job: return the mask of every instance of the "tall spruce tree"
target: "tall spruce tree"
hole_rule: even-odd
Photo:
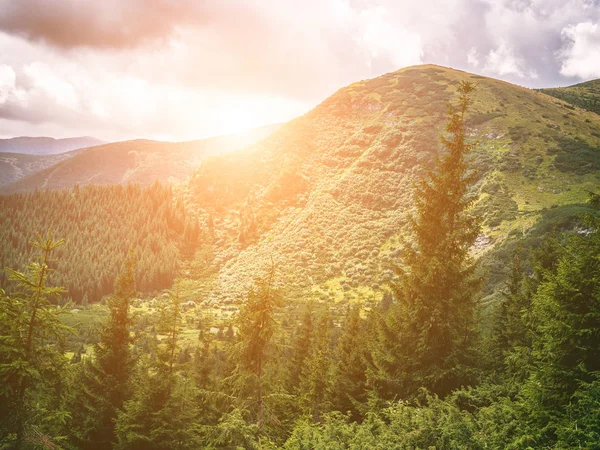
[[[302,410],[315,422],[321,422],[323,414],[330,410],[331,402],[332,375],[331,354],[329,347],[329,330],[330,318],[327,311],[322,311],[317,322],[309,353],[305,360],[300,381],[299,392],[299,400]]]
[[[556,262],[546,272],[533,297],[532,316],[534,368],[524,391],[530,407],[530,414],[539,432],[539,445],[549,445],[556,440],[557,430],[563,427],[560,422],[569,422],[573,434],[582,433],[583,429],[578,430],[577,418],[569,413],[577,408],[578,401],[591,401],[589,394],[597,395],[598,379],[600,367],[600,277],[600,219],[589,214],[585,219],[585,229],[583,233],[571,235],[563,242],[558,241],[559,253],[555,256]],[[582,442],[570,442],[568,446],[583,446]],[[593,390],[583,393],[579,389],[592,386]],[[597,429],[591,428],[587,431],[598,433]],[[594,399],[598,406],[598,397]],[[584,427],[581,421],[579,428]]]
[[[366,362],[365,355],[366,345],[365,340],[366,323],[360,318],[361,310],[360,305],[356,305],[351,310],[345,322],[342,334],[337,345],[337,354],[334,378],[333,403],[335,409],[344,413],[350,412],[352,419],[356,421],[362,417],[358,406],[367,401],[366,376]]]
[[[313,308],[312,304],[308,304],[304,312],[300,323],[296,328],[294,335],[289,362],[288,388],[290,392],[295,392],[298,390],[303,368],[310,351],[314,331],[313,318]]]
[[[199,446],[199,428],[197,423],[199,410],[197,399],[198,391],[191,378],[178,368],[179,338],[181,330],[181,302],[178,290],[169,292],[168,300],[160,309],[159,331],[167,337],[154,350],[157,356],[155,360],[138,366],[137,375],[133,381],[134,391],[131,399],[125,402],[123,410],[118,411],[116,426],[118,441],[115,448],[120,449],[160,450],[193,449]]]
[[[124,402],[130,397],[130,379],[135,363],[131,350],[132,339],[130,332],[132,321],[130,314],[130,303],[135,295],[135,263],[130,252],[116,281],[114,295],[108,300],[109,318],[102,331],[99,341],[94,347],[93,360],[84,359],[79,375],[75,381],[72,395],[71,408],[73,412],[72,435],[75,445],[89,449],[110,449],[116,439],[115,426],[118,411],[122,409]]]
[[[39,260],[28,265],[23,273],[6,268],[10,280],[16,283],[17,291],[8,297],[0,289],[0,447],[17,449],[35,447],[45,442],[52,446],[52,438],[58,430],[56,423],[64,422],[66,413],[53,385],[64,376],[67,362],[61,345],[66,327],[61,324],[60,315],[64,311],[53,303],[65,289],[49,286],[48,282],[51,271],[51,253],[63,244],[63,240],[53,241],[49,233],[44,237],[38,234],[37,239],[29,243],[40,252]]]
[[[407,243],[401,262],[399,285],[394,286],[397,302],[388,312],[380,334],[377,363],[380,369],[375,383],[393,386],[387,395],[405,397],[414,394],[422,386],[443,397],[455,388],[474,381],[476,327],[475,322],[476,304],[481,283],[470,254],[470,250],[480,230],[477,219],[468,213],[473,199],[469,196],[469,189],[475,180],[475,174],[469,170],[467,156],[472,145],[466,142],[465,116],[471,102],[471,95],[475,87],[471,82],[461,82],[458,88],[458,104],[450,106],[446,126],[446,134],[441,139],[444,149],[433,167],[417,185],[414,197],[416,212],[410,220],[411,240]]]
[[[242,407],[250,410],[261,433],[265,418],[265,396],[267,389],[265,377],[266,367],[273,352],[271,348],[273,344],[272,340],[277,324],[275,313],[282,304],[282,298],[275,284],[275,269],[273,265],[266,277],[260,277],[256,279],[254,285],[249,291],[247,301],[242,309],[238,320],[239,336],[234,348],[233,355],[237,364],[234,373],[236,380],[236,389]]]
[[[522,260],[522,251],[517,251],[513,258],[505,288],[502,292],[503,297],[494,316],[493,328],[490,343],[490,356],[492,368],[498,372],[510,377],[521,383],[527,375],[531,356],[531,343],[532,335],[529,325],[531,310],[531,292],[533,281],[529,281],[526,277],[527,273]]]

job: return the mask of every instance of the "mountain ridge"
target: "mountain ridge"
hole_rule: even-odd
[[[46,155],[63,153],[82,148],[105,144],[106,142],[93,137],[85,136],[78,137],[57,139],[52,137],[40,137],[23,136],[4,139],[0,139],[0,152],[4,152],[35,155]]]
[[[600,79],[596,79],[580,83],[571,86],[556,88],[549,88],[539,89],[539,91],[564,101],[572,105],[595,113],[600,115]]]
[[[283,269],[282,284],[292,286],[306,298],[371,301],[381,297],[384,285],[394,277],[392,267],[399,254],[412,194],[412,186],[437,155],[448,103],[453,98],[454,86],[463,79],[479,84],[467,121],[472,139],[480,142],[473,153],[473,166],[482,173],[474,189],[477,199],[474,212],[483,216],[484,228],[477,251],[482,255],[513,240],[518,229],[523,234],[532,233],[551,209],[581,203],[597,183],[600,166],[600,133],[600,118],[590,112],[571,109],[543,93],[482,76],[432,65],[410,67],[369,80],[359,81],[341,89],[305,115],[290,122],[264,140],[241,153],[206,160],[180,190],[193,211],[214,229],[214,241],[206,246],[213,252],[217,275],[202,288],[211,302],[238,298],[247,289],[251,280],[269,267],[271,259]]]
[[[88,148],[35,173],[0,187],[0,194],[6,194],[31,191],[35,189],[60,189],[71,188],[75,185],[98,184],[115,184],[132,182],[148,185],[157,180],[164,182],[182,182],[200,162],[208,156],[241,148],[250,143],[263,138],[280,126],[276,124],[235,134],[213,137],[195,141],[171,142],[140,139],[105,144]]]
[[[36,189],[68,189],[79,184],[152,183],[156,180],[180,182],[172,190],[202,231],[198,246],[183,251],[186,269],[181,273],[190,287],[190,299],[218,304],[240,300],[255,277],[261,275],[274,263],[281,268],[278,277],[292,299],[372,304],[383,296],[395,273],[406,238],[406,224],[412,210],[413,184],[424,175],[438,154],[449,102],[453,100],[458,82],[469,80],[478,85],[467,121],[469,140],[477,144],[471,154],[471,166],[479,174],[472,192],[476,199],[472,211],[481,217],[483,228],[473,251],[488,271],[490,281],[485,289],[486,302],[496,298],[511,251],[522,241],[534,248],[543,234],[555,227],[573,226],[575,216],[585,210],[586,194],[600,184],[600,117],[543,93],[491,78],[434,65],[408,67],[373,79],[358,81],[340,89],[309,112],[256,139],[252,145],[233,145],[224,153],[221,139],[175,143],[140,140],[109,144],[87,150],[48,169],[0,189],[2,193],[30,191]],[[109,167],[110,172],[98,172],[98,167]]]

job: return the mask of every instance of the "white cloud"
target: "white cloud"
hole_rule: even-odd
[[[560,51],[560,55],[562,62],[560,73],[565,76],[586,79],[600,77],[600,27],[599,23],[584,22],[566,27],[561,31],[566,43],[565,47]]]
[[[14,71],[11,66],[4,64],[0,64],[0,103],[5,103],[13,92],[15,88],[16,75]]]
[[[49,66],[39,61],[34,61],[24,67],[23,72],[29,79],[35,90],[39,90],[50,98],[54,100],[56,104],[74,110],[79,110],[79,99],[74,87],[68,80],[60,76]]]
[[[564,77],[598,77],[600,5],[596,0],[375,0],[206,0],[200,3],[193,0],[110,0],[81,4],[68,0],[0,0],[0,69],[0,117],[3,133],[21,133],[29,126],[32,134],[52,133],[57,136],[87,134],[106,139],[170,136],[174,139],[190,139],[293,118],[347,84],[421,62],[434,63],[477,72],[534,87],[567,84]],[[133,15],[140,18],[131,28],[126,27]]]
[[[499,77],[504,77],[508,75],[513,75],[522,78],[536,79],[538,75],[536,71],[527,67],[527,63],[524,58],[519,55],[514,49],[503,41],[499,46],[488,53],[485,59],[485,64],[483,68],[483,73]]]
[[[479,58],[477,50],[475,47],[471,47],[467,54],[467,61],[470,66],[474,67],[478,67],[479,65]]]
[[[361,36],[354,40],[364,47],[368,56],[367,64],[370,69],[373,65],[372,62],[377,59],[384,58],[389,59],[393,66],[398,68],[421,63],[422,59],[423,46],[420,38],[417,34],[412,33],[401,27],[394,26],[387,21],[389,14],[386,8],[380,7],[369,9],[360,12],[360,27],[362,30]]]

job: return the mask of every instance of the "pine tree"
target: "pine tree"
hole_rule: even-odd
[[[104,326],[99,341],[94,347],[94,358],[90,361],[84,361],[74,385],[71,406],[73,412],[72,435],[76,444],[84,448],[110,449],[116,438],[115,431],[115,422],[118,412],[130,395],[130,379],[135,363],[131,348],[132,339],[130,335],[132,320],[130,314],[130,303],[135,295],[135,266],[132,253],[126,260],[116,282],[114,295],[108,300],[109,314],[108,322]]]
[[[123,410],[118,412],[116,430],[118,438],[117,449],[128,449],[169,450],[198,448],[198,409],[197,401],[198,391],[190,378],[177,367],[179,347],[178,341],[181,329],[181,301],[177,290],[170,292],[166,305],[161,308],[160,315],[159,329],[167,338],[155,350],[157,354],[156,360],[139,366],[134,382],[135,389],[132,399],[126,401]]]
[[[282,299],[279,292],[275,286],[275,270],[273,266],[267,276],[257,278],[254,285],[249,291],[247,301],[241,311],[238,322],[239,336],[234,349],[234,357],[237,362],[235,372],[238,394],[244,405],[254,411],[254,416],[260,432],[264,424],[265,414],[265,370],[270,358],[273,353],[271,349],[273,336],[277,325],[275,314],[276,310],[282,305]]]
[[[494,369],[511,377],[516,377],[515,381],[522,382],[526,376],[529,365],[531,350],[531,332],[529,325],[531,310],[531,282],[527,282],[525,269],[520,250],[514,255],[505,289],[502,293],[503,297],[495,314],[491,339],[491,362]]]
[[[381,328],[377,364],[380,370],[374,383],[396,386],[392,395],[411,396],[422,386],[441,396],[464,384],[473,383],[475,374],[475,316],[480,280],[475,273],[475,267],[469,252],[479,232],[478,220],[468,213],[473,199],[468,194],[475,177],[468,167],[467,155],[472,146],[466,142],[465,118],[474,88],[473,83],[461,82],[458,89],[459,96],[458,105],[450,107],[446,129],[447,135],[441,138],[444,150],[431,171],[417,185],[414,200],[417,210],[410,222],[411,240],[406,246],[399,271],[401,281],[394,289],[398,302],[391,307]]]
[[[38,234],[37,239],[29,243],[40,251],[39,261],[29,264],[23,273],[7,268],[10,280],[16,282],[18,289],[11,297],[0,291],[0,388],[0,441],[20,450],[29,440],[29,445],[35,446],[35,440],[49,439],[45,434],[59,431],[55,423],[65,422],[66,413],[54,387],[64,376],[67,362],[62,346],[64,334],[67,329],[60,321],[60,316],[64,311],[51,302],[66,290],[60,287],[53,287],[48,285],[52,252],[64,244],[64,240],[52,241],[49,231],[45,238]]]
[[[334,402],[335,409],[344,413],[350,412],[352,420],[357,421],[362,417],[357,404],[366,402],[367,398],[366,380],[365,339],[365,325],[360,317],[361,307],[357,305],[352,308],[344,325],[342,334],[337,345],[337,353],[334,380]]]
[[[177,360],[177,353],[179,350],[178,339],[181,332],[182,321],[181,308],[181,301],[178,288],[176,290],[168,292],[168,300],[166,305],[162,305],[160,309],[160,318],[158,330],[167,336],[164,354],[159,354],[159,359],[167,368],[166,373],[173,374],[175,364]]]
[[[532,315],[534,368],[531,377],[524,390],[530,406],[530,413],[541,433],[540,441],[554,443],[556,428],[560,422],[570,420],[566,417],[567,409],[576,409],[577,393],[581,386],[597,383],[597,375],[600,371],[600,288],[600,219],[590,216],[585,219],[586,229],[584,233],[573,235],[558,244],[561,249],[555,264],[546,271],[543,279],[534,295]]]
[[[304,412],[311,417],[314,422],[320,422],[324,413],[330,409],[331,391],[331,383],[332,377],[330,360],[331,356],[329,346],[329,316],[327,312],[322,312],[317,323],[316,328],[309,352],[304,364],[300,381],[299,398],[300,404]]]
[[[296,330],[291,353],[289,360],[289,377],[288,388],[290,392],[296,391],[299,387],[302,371],[311,348],[311,342],[313,335],[313,315],[312,304],[309,304],[302,317],[302,320]]]

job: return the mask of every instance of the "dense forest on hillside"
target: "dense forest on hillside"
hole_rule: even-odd
[[[57,235],[65,237],[67,244],[56,252],[57,262],[52,266],[57,270],[55,282],[67,289],[68,295],[75,303],[96,302],[112,291],[117,273],[129,250],[136,253],[138,286],[140,292],[156,291],[171,286],[178,269],[181,249],[192,252],[198,239],[199,231],[197,223],[188,217],[182,204],[175,201],[171,189],[157,183],[145,189],[137,185],[117,186],[88,186],[59,191],[37,191],[33,193],[0,196],[0,240],[3,244],[0,250],[0,266],[21,270],[31,258],[32,250],[28,243],[33,234],[50,229]],[[11,288],[7,284],[7,275],[3,272],[0,276],[0,287]]]
[[[0,448],[131,449],[456,449],[599,448],[600,436],[600,278],[600,219],[589,212],[600,209],[600,196],[591,192],[588,204],[568,231],[538,236],[534,251],[512,247],[501,296],[482,323],[481,299],[485,278],[472,251],[484,225],[474,210],[477,199],[471,188],[478,179],[469,155],[474,149],[465,124],[474,84],[458,83],[458,97],[447,116],[440,157],[418,179],[412,196],[415,205],[403,237],[403,252],[394,255],[396,277],[387,285],[388,295],[368,309],[357,303],[341,311],[332,302],[285,298],[284,268],[273,258],[244,293],[239,314],[217,319],[184,298],[188,280],[179,280],[164,294],[148,300],[138,296],[154,260],[163,271],[168,264],[156,255],[163,246],[174,252],[182,238],[197,242],[199,231],[172,199],[170,189],[156,185],[145,190],[134,186],[84,189],[6,197],[12,234],[7,235],[12,248],[20,248],[29,264],[6,270],[7,291],[0,291]],[[115,270],[114,291],[104,306],[92,305],[82,310],[60,306],[62,271],[76,270],[69,239],[78,234],[91,237],[76,244],[88,248],[119,218],[132,216],[128,227],[114,228],[120,242],[134,242],[147,252],[128,253],[128,246],[115,248],[120,259],[107,260],[101,270]],[[52,217],[55,234],[38,235],[26,253],[22,249],[35,229],[47,224]],[[85,319],[100,309],[103,318],[96,327]],[[26,206],[46,221],[22,215]],[[92,216],[91,210],[105,207],[108,212]],[[112,237],[100,242],[109,247]]]

